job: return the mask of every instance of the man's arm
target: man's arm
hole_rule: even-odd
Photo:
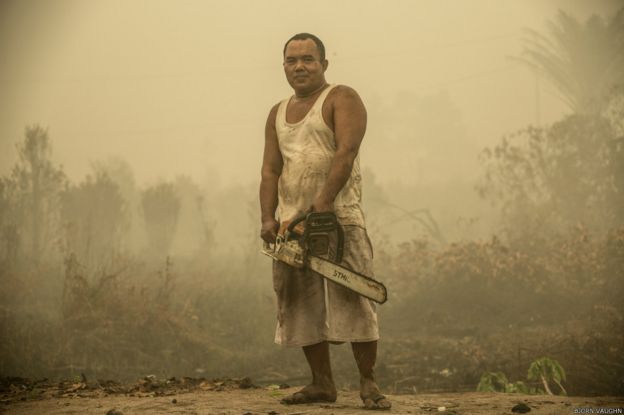
[[[357,155],[366,130],[367,114],[363,103],[356,91],[346,86],[340,86],[336,88],[333,106],[333,122],[336,145],[336,152],[332,160],[326,181],[322,189],[313,202],[312,210],[317,212],[328,211],[333,211],[333,204],[337,195],[348,180],[352,171],[354,161]]]
[[[283,160],[279,148],[275,124],[278,104],[272,108],[267,119],[265,130],[265,143],[263,159],[263,163],[261,171],[261,181],[259,193],[262,226],[261,231],[261,238],[267,242],[274,243],[277,231],[279,225],[275,218],[275,213],[278,202],[278,181],[282,172]]]

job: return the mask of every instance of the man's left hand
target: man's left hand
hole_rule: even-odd
[[[311,207],[312,212],[334,212],[333,201],[328,201],[321,197],[317,197],[314,201]]]

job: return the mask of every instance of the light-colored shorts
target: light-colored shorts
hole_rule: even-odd
[[[324,341],[335,342],[364,342],[378,340],[379,336],[376,307],[374,302],[322,277],[310,269],[297,269],[279,261],[273,261],[273,281],[277,299],[277,327],[275,337],[275,343],[286,346],[306,346]],[[372,247],[365,229],[358,226],[344,226],[344,252],[341,265],[367,276],[373,277],[373,256]]]

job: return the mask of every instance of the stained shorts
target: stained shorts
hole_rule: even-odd
[[[273,278],[274,288],[277,298],[277,326],[275,336],[275,343],[286,346],[306,346],[324,341],[335,342],[365,342],[379,339],[376,304],[372,301],[320,276],[315,272],[308,269],[297,269],[279,261],[273,261]],[[372,247],[365,229],[358,226],[344,226],[344,251],[341,265],[367,276],[373,277],[373,256]]]

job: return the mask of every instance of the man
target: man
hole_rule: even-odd
[[[323,43],[314,35],[303,33],[294,36],[286,42],[283,53],[285,75],[295,94],[275,105],[270,111],[265,128],[265,143],[260,190],[262,221],[261,238],[274,244],[277,233],[296,217],[306,212],[335,212],[345,234],[343,265],[372,277],[372,248],[366,232],[361,206],[360,173],[358,151],[366,129],[366,110],[358,94],[350,87],[328,85],[324,75],[328,66]],[[367,409],[390,409],[391,403],[380,392],[374,377],[378,335],[376,308],[371,301],[308,270],[299,270],[276,260],[273,265],[273,278],[278,304],[278,322],[275,340],[278,344],[302,347],[312,373],[312,383],[294,394],[283,399],[281,403],[335,402],[337,395],[330,366],[329,343],[351,342],[353,353],[360,372],[360,395]]]

